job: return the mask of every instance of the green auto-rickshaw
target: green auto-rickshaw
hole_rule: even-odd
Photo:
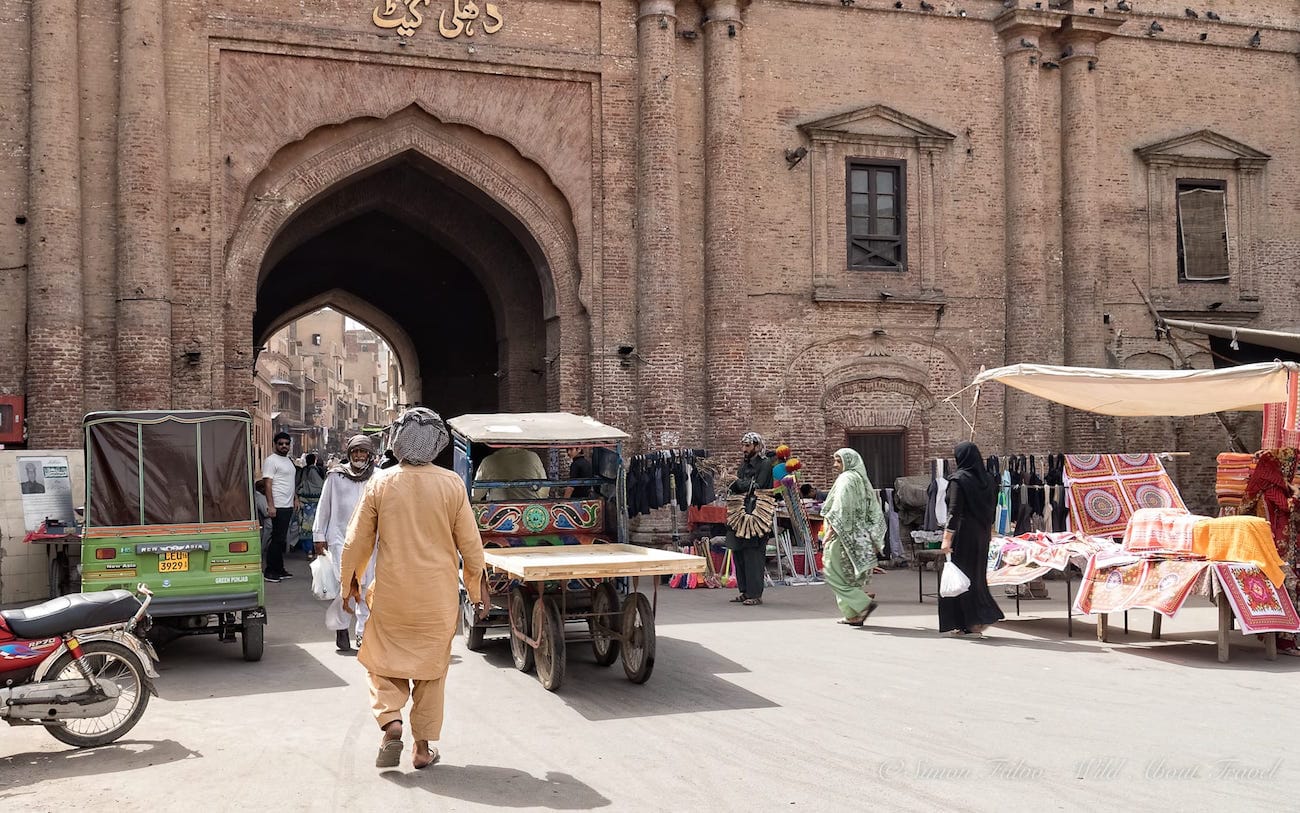
[[[145,411],[90,413],[83,421],[87,485],[82,538],[82,592],[93,592],[147,585],[156,595],[150,608],[155,632],[164,635],[216,634],[224,641],[233,641],[239,632],[245,661],[261,659],[266,615],[261,559],[261,535],[253,500],[251,417],[243,410]]]

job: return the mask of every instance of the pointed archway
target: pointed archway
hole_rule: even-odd
[[[374,314],[360,318],[393,339],[404,332],[411,341],[402,364],[408,381],[418,374],[423,402],[438,403],[432,394],[452,384],[473,389],[484,404],[482,375],[490,375],[499,409],[556,408],[584,410],[589,406],[587,314],[580,300],[576,240],[564,199],[541,171],[507,144],[466,127],[444,124],[416,108],[379,121],[363,121],[346,128],[326,128],[282,149],[252,186],[226,260],[228,326],[256,326],[250,333],[226,330],[226,399],[235,403],[248,401],[253,339],[305,309],[307,301],[326,302],[333,296],[345,313],[363,301],[395,323],[385,331]],[[454,334],[425,330],[442,315],[457,317],[474,301],[479,326],[492,322],[487,338],[476,328],[458,342]],[[481,351],[486,342],[494,358],[454,381],[432,359]],[[394,271],[392,260],[404,251],[410,273]]]

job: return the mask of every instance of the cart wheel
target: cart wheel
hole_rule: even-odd
[[[533,599],[522,587],[516,586],[510,589],[508,604],[508,611],[511,627],[531,637],[532,633]],[[511,632],[510,643],[514,665],[519,671],[526,672],[532,670],[534,663],[534,650],[526,643]]]
[[[649,601],[643,593],[632,593],[625,599],[622,610],[622,659],[625,672],[629,680],[638,684],[646,682],[652,673],[655,659],[656,639],[653,613]]]
[[[481,651],[485,648],[484,641],[487,627],[476,626],[475,612],[466,595],[461,598],[462,622],[462,629],[464,633],[467,649],[471,651]]]
[[[619,638],[607,632],[602,632],[597,626],[602,626],[607,630],[619,630],[621,626],[621,617],[618,610],[618,597],[612,582],[604,581],[593,590],[591,612],[588,622],[596,662],[601,666],[610,666],[619,657],[620,645]]]
[[[259,621],[244,621],[241,639],[243,660],[250,662],[256,662],[262,658],[264,646],[264,622]]]
[[[538,679],[546,690],[557,691],[563,680],[566,664],[566,650],[564,636],[564,625],[556,602],[552,599],[543,596],[538,601],[534,609],[534,626],[538,643],[535,654]]]

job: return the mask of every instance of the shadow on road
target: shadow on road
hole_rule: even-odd
[[[252,694],[298,691],[346,686],[347,682],[325,666],[314,656],[295,644],[268,644],[261,662],[243,662],[239,646],[217,642],[213,636],[196,636],[172,642],[160,653],[159,678],[155,683],[161,698],[171,701],[246,696]]]
[[[591,645],[584,641],[568,641],[566,677],[557,694],[566,704],[591,721],[638,718],[706,711],[776,708],[777,704],[716,675],[748,673],[748,669],[695,642],[658,636],[654,672],[647,683],[638,685],[627,680],[619,659],[607,668],[596,664]],[[490,640],[482,654],[489,663],[500,668],[514,670],[506,639]],[[517,675],[518,680],[536,681],[535,675]]]
[[[1217,642],[1213,634],[1166,634],[1160,640],[1151,641],[1144,635],[1131,646],[1125,646],[1112,635],[1112,644],[1118,654],[1133,655],[1178,666],[1204,669],[1278,673],[1294,673],[1300,669],[1300,657],[1279,655],[1276,661],[1266,661],[1263,645],[1252,636],[1248,639],[1235,632],[1229,639],[1229,661],[1221,664],[1217,659]]]
[[[1097,654],[1104,651],[1094,646],[1087,646],[1064,639],[1021,638],[1000,634],[1001,630],[1016,631],[1025,634],[1037,634],[1025,628],[1032,625],[1033,621],[1026,619],[1014,624],[1004,622],[994,626],[988,631],[985,639],[954,640],[953,644],[958,646],[965,645],[973,646],[1022,648],[1058,652],[1073,652]],[[947,640],[947,637],[937,632],[935,628],[874,626],[869,623],[860,628],[860,632],[908,638],[939,640]]]
[[[202,757],[200,753],[190,749],[173,740],[147,741],[123,740],[111,745],[87,749],[72,749],[22,753],[0,758],[0,801],[13,797],[5,791],[32,783],[69,778],[83,778],[106,773],[115,773]]]
[[[581,810],[608,806],[610,801],[588,785],[567,774],[549,771],[544,778],[537,778],[524,771],[510,768],[478,765],[459,766],[440,764],[424,770],[407,772],[387,771],[380,774],[385,780],[402,787],[422,789],[441,796],[479,804],[506,807],[540,807],[556,810]]]

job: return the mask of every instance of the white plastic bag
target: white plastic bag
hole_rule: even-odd
[[[949,598],[956,597],[966,592],[970,586],[970,580],[956,564],[952,562],[950,555],[941,573],[940,590],[940,596]]]
[[[310,566],[312,577],[312,592],[317,599],[324,601],[331,601],[340,595],[340,582],[337,573],[337,569],[328,552],[314,558]]]
[[[346,602],[342,598],[331,602],[327,607],[325,617],[326,623],[326,627],[331,630],[335,630],[348,629],[353,620],[353,613],[344,606]]]

